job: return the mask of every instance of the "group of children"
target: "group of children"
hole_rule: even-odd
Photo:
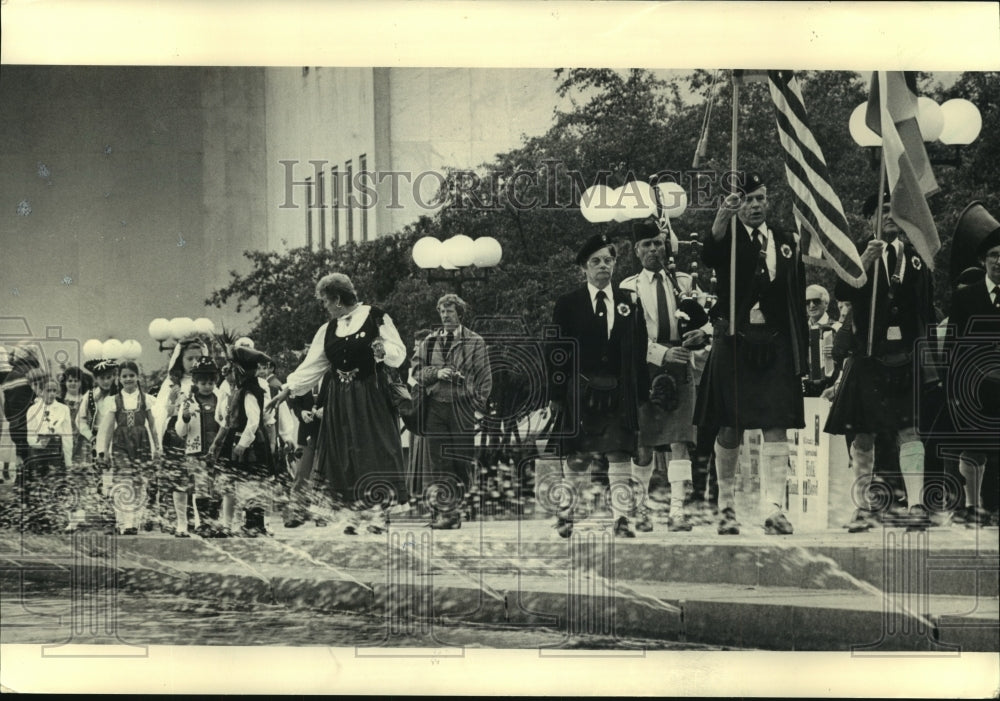
[[[141,389],[139,368],[134,361],[92,360],[84,364],[89,373],[77,367],[65,368],[57,380],[38,367],[27,374],[35,397],[26,414],[28,454],[17,474],[23,512],[22,527],[35,532],[72,531],[95,525],[126,536],[158,527],[179,537],[190,537],[191,533],[206,537],[254,536],[266,534],[265,511],[274,496],[275,481],[287,475],[276,458],[277,433],[275,412],[264,412],[268,397],[268,383],[257,375],[260,368],[272,366],[269,358],[246,342],[233,348],[222,371],[200,339],[194,338],[178,343],[169,362],[167,376],[155,397]],[[236,520],[237,504],[243,505],[243,518]]]

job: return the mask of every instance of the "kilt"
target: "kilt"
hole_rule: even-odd
[[[638,436],[634,427],[628,425],[627,413],[624,409],[624,391],[620,384],[616,389],[607,392],[607,401],[596,407],[592,406],[584,400],[569,405],[567,412],[560,418],[558,431],[563,436],[558,440],[564,458],[576,453],[594,453],[625,452],[635,454]],[[575,415],[575,425],[569,425]]]
[[[679,376],[683,379],[678,384],[678,405],[675,410],[668,412],[649,401],[643,401],[640,405],[638,414],[639,424],[639,445],[649,447],[682,442],[695,442],[695,430],[693,418],[695,408],[696,392],[691,366],[685,366],[686,376],[681,372],[675,374],[675,378]],[[661,368],[652,364],[648,364],[649,374],[651,379],[661,372]]]
[[[699,387],[695,413],[695,423],[700,426],[734,427],[739,430],[753,429],[804,428],[804,407],[801,380],[796,373],[790,338],[786,332],[772,331],[773,337],[769,342],[756,347],[740,335],[732,337],[721,334],[716,335]]]
[[[871,357],[855,355],[846,361],[839,389],[831,407],[824,431],[831,434],[864,433],[896,433],[901,429],[917,426],[914,385],[914,368],[912,360],[902,365],[888,366]]]

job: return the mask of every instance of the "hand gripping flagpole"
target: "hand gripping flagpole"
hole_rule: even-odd
[[[730,284],[729,315],[729,336],[735,336],[736,299],[736,244],[737,238],[736,216],[731,218]],[[734,70],[733,79],[732,121],[731,156],[731,172],[733,179],[733,187],[732,194],[737,194],[737,186],[735,176],[737,168],[738,140],[738,117],[739,83]]]
[[[872,290],[867,347],[867,356],[871,358],[873,351],[873,345],[875,321],[879,270],[881,259],[876,259],[871,273],[872,283]],[[880,174],[876,213],[877,217],[875,239],[882,240],[883,218],[882,210],[884,202],[884,194],[886,175],[885,152],[881,147],[880,168]]]

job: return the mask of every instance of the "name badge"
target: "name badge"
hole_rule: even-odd
[[[765,318],[763,312],[758,308],[752,308],[750,312],[749,320],[751,325],[761,325],[765,324]]]
[[[889,341],[898,341],[902,340],[902,336],[900,327],[896,326],[892,326],[887,329],[886,339]]]

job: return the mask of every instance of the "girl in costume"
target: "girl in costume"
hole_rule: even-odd
[[[139,369],[135,362],[129,360],[121,363],[119,370],[120,391],[117,395],[106,397],[102,402],[102,416],[97,441],[99,462],[104,462],[110,457],[113,472],[112,501],[117,526],[122,535],[136,535],[145,499],[146,483],[156,475],[151,462],[161,454],[152,408],[155,398],[141,390],[139,383]]]

